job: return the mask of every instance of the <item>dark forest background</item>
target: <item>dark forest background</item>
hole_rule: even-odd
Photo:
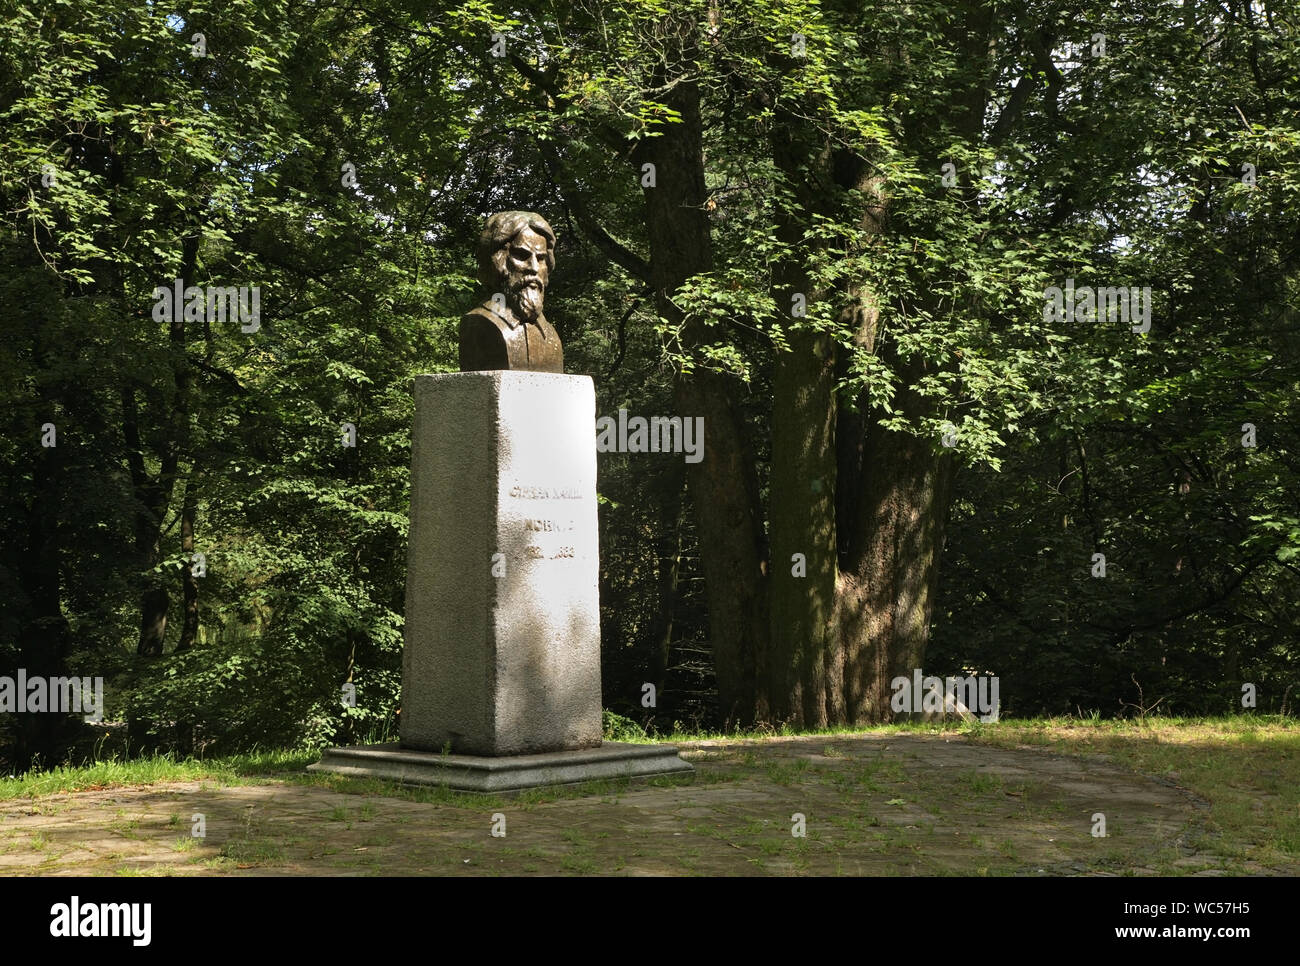
[[[546,311],[565,341],[567,370],[595,378],[599,415],[704,415],[709,449],[697,466],[672,453],[599,456],[604,705],[653,729],[764,724],[810,727],[889,720],[888,679],[901,672],[998,674],[1003,715],[1093,714],[1241,712],[1242,684],[1256,685],[1260,712],[1293,707],[1300,593],[1300,16],[1290,0],[754,2],[408,2],[1,2],[0,25],[0,674],[103,676],[110,720],[126,722],[133,748],[212,753],[273,744],[347,742],[393,736],[399,698],[413,375],[456,368],[456,319],[477,300],[473,248],[486,214],[516,208],[545,214],[560,236]],[[261,326],[153,318],[153,289],[179,277],[188,285],[260,286]],[[1044,291],[1072,277],[1078,286],[1151,286],[1150,331],[1109,320],[1045,321]],[[3,715],[8,767],[61,760],[83,731],[77,715]],[[657,708],[641,707],[643,683],[657,684]]]

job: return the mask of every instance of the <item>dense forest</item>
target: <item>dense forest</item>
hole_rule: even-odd
[[[514,209],[543,213],[559,236],[546,313],[564,340],[567,371],[594,377],[598,413],[703,417],[704,454],[601,452],[599,470],[604,706],[649,728],[867,724],[890,719],[890,680],[902,673],[998,675],[1002,714],[1240,713],[1294,708],[1300,608],[1300,14],[1292,0],[884,0],[584,0],[519,7],[490,0],[266,0],[172,5],[145,0],[41,0],[0,4],[0,601],[0,675],[102,677],[105,721],[122,723],[132,749],[194,752],[391,738],[400,703],[413,376],[457,369],[457,319],[479,300],[474,252],[486,215]],[[14,711],[0,718],[8,769],[61,760],[86,735],[82,715]],[[158,309],[176,286],[236,291],[243,313]]]

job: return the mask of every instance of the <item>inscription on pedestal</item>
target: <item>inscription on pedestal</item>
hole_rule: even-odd
[[[598,538],[595,451],[590,432],[595,393],[589,377],[527,372],[493,371],[417,377],[402,729],[403,746],[437,751],[449,742],[454,753],[486,755],[527,754],[595,747],[601,740]]]
[[[577,530],[578,522],[567,502],[583,500],[578,486],[526,486],[517,484],[510,487],[506,494],[512,503],[520,500],[524,506],[518,510],[512,505],[508,511],[527,513],[521,518],[526,540],[520,559],[531,561],[552,560],[560,561],[577,559],[578,550],[572,538]]]

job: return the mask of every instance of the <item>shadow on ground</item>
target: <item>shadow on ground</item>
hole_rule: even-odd
[[[594,795],[511,800],[375,790],[326,776],[226,786],[194,782],[61,794],[0,803],[0,873],[11,875],[492,875],[499,874],[750,875],[1022,875],[1225,874],[1215,856],[1190,849],[1186,833],[1206,806],[1181,788],[1102,762],[1036,750],[992,748],[952,735],[863,735],[855,736],[692,743],[681,747],[697,769],[695,778],[599,788]],[[494,813],[505,817],[505,836],[491,835]],[[191,835],[195,815],[203,815],[204,838]],[[1104,815],[1106,837],[1094,836],[1098,815]],[[1261,868],[1251,872],[1293,874],[1300,870]],[[802,815],[806,836],[792,835]]]

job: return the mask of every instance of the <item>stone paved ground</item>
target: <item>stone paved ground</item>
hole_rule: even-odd
[[[0,874],[339,875],[627,874],[646,875],[847,874],[851,875],[1040,874],[1222,874],[1214,855],[1192,851],[1186,840],[1206,804],[1168,782],[1144,777],[1100,760],[1059,756],[1043,750],[990,748],[950,734],[857,736],[694,743],[684,753],[698,767],[694,779],[605,787],[593,795],[508,800],[360,784],[327,776],[296,776],[231,786],[194,782],[67,793],[0,803]],[[190,836],[192,814],[205,815],[206,838]],[[1108,837],[1092,836],[1094,813],[1105,814]],[[807,837],[791,835],[793,813],[805,816]],[[505,816],[506,836],[490,835],[494,812]],[[1295,875],[1298,869],[1257,869]]]

